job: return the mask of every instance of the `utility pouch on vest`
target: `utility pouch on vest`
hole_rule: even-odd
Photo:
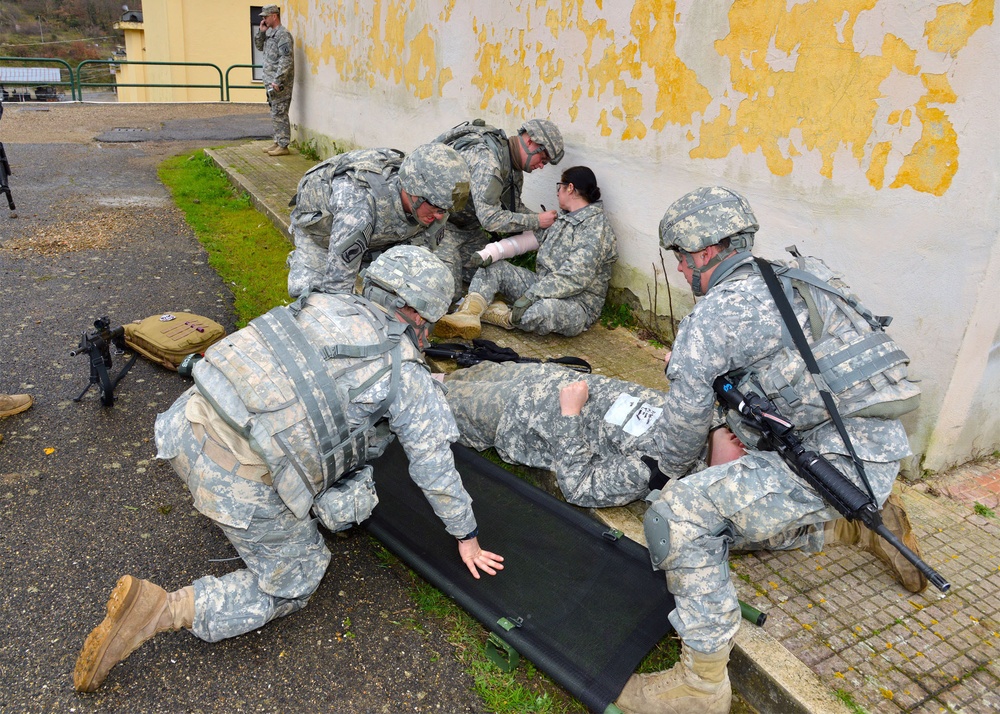
[[[313,511],[326,528],[334,532],[344,530],[356,524],[360,524],[369,518],[379,500],[375,488],[372,466],[366,465],[361,469],[340,479],[314,500]]]

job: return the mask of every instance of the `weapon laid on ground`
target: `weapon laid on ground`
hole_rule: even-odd
[[[80,402],[92,385],[98,384],[102,405],[111,406],[114,402],[114,389],[118,382],[125,376],[136,360],[138,354],[133,354],[130,360],[126,363],[115,377],[109,376],[113,364],[112,348],[117,355],[124,354],[126,349],[123,326],[111,327],[109,317],[105,316],[94,321],[94,329],[84,332],[76,349],[70,351],[70,357],[86,353],[90,359],[90,374],[88,386],[72,401]]]
[[[847,478],[830,462],[818,453],[806,449],[795,432],[794,425],[783,418],[770,400],[756,393],[742,394],[731,380],[721,375],[712,385],[722,405],[734,410],[762,434],[763,440],[778,453],[795,473],[812,486],[843,516],[850,521],[858,520],[866,527],[879,535],[895,548],[942,592],[948,592],[951,584],[926,563],[883,524],[877,503]]]

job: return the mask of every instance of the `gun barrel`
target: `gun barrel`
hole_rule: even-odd
[[[894,534],[883,524],[879,523],[873,530],[887,541],[894,547],[927,578],[941,593],[947,593],[951,587],[949,582],[911,550]]]

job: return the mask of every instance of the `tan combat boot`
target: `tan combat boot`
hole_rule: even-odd
[[[508,330],[515,329],[511,319],[512,312],[510,307],[505,303],[501,301],[493,301],[483,313],[480,318],[482,322],[498,326]]]
[[[443,317],[436,323],[433,334],[437,337],[446,338],[460,337],[464,339],[473,339],[479,337],[481,330],[480,317],[486,309],[487,305],[486,299],[478,293],[470,292],[465,298],[460,308],[454,313]]]
[[[12,395],[4,394],[0,394],[0,417],[6,417],[20,413],[31,407],[33,403],[33,399],[30,395],[24,394],[18,394]]]
[[[897,550],[881,537],[857,521],[852,522],[842,518],[835,521],[826,523],[824,529],[824,537],[825,545],[837,544],[858,545],[864,550],[874,555],[886,564],[904,588],[913,593],[919,593],[926,589],[928,582],[927,578]],[[897,494],[892,493],[883,506],[881,514],[884,525],[906,546],[917,555],[922,557],[920,548],[912,528],[902,500]]]
[[[276,145],[276,147],[267,151],[267,155],[274,157],[278,156],[289,155],[290,153],[289,149],[280,145]]]
[[[279,148],[279,145],[275,142],[269,146],[263,149],[263,153],[268,153],[273,150]]]
[[[73,675],[75,688],[82,692],[93,692],[101,685],[111,668],[128,657],[135,649],[158,633],[192,627],[194,615],[194,588],[189,586],[170,593],[150,582],[127,575],[119,579],[107,602],[107,616],[88,636],[76,663]]]
[[[670,670],[652,674],[634,674],[629,680],[615,704],[626,714],[728,714],[731,705],[732,693],[727,667],[733,644],[731,640],[722,650],[709,654],[700,653],[683,644],[680,659]]]

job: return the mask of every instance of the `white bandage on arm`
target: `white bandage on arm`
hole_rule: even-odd
[[[485,264],[510,258],[537,249],[539,245],[538,241],[533,232],[528,231],[487,244],[483,249],[478,252]],[[488,257],[492,261],[486,261]]]

